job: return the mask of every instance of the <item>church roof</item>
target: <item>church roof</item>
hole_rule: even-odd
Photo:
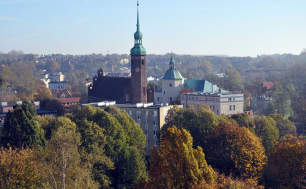
[[[166,72],[162,79],[184,79],[180,73],[176,68],[175,70],[175,62],[172,55],[171,54],[171,58],[169,64],[169,68]]]
[[[196,91],[194,92],[212,93],[214,92],[212,88],[212,86],[213,84],[206,80],[184,80],[184,88],[190,89],[194,89]],[[221,92],[224,93],[230,93],[227,91],[222,89]],[[219,90],[219,87],[215,88],[218,90]]]
[[[124,97],[124,93],[126,88],[130,88],[131,84],[131,78],[127,77],[109,77],[105,76],[103,77],[99,77],[98,79],[93,86],[91,91],[89,92],[88,96],[108,100],[112,100],[117,101],[117,103],[125,102]]]

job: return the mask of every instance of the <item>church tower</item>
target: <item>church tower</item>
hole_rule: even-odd
[[[132,98],[132,102],[133,104],[143,102],[141,103],[146,103],[147,101],[147,87],[146,66],[146,50],[142,45],[142,33],[140,32],[139,15],[139,11],[138,9],[139,5],[137,1],[137,30],[134,34],[134,46],[131,50],[131,76]]]

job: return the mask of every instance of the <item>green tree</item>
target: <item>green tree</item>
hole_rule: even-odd
[[[248,129],[252,132],[255,133],[255,130],[254,130],[256,126],[255,125],[254,119],[249,115],[247,114],[235,114],[231,116],[231,119],[233,119],[237,121],[237,123],[240,127],[244,127]]]
[[[228,122],[223,121],[217,126],[215,130],[207,132],[203,148],[206,155],[206,159],[209,165],[210,165],[226,175],[231,175],[231,174],[240,178],[260,178],[263,169],[267,158],[265,154],[265,150],[262,145],[258,137],[257,137],[244,127],[239,127],[238,125]]]
[[[258,137],[261,138],[263,145],[267,151],[268,151],[274,147],[274,143],[279,139],[279,131],[277,127],[276,128],[276,123],[274,119],[270,117],[260,116],[256,116],[254,120],[256,125],[255,132]]]
[[[110,179],[112,183],[110,187],[119,188],[133,188],[137,183],[141,176],[142,177],[146,178],[145,153],[145,148],[146,138],[138,124],[133,120],[129,117],[127,113],[116,108],[107,108],[105,111],[95,107],[87,106],[74,116],[73,120],[74,119],[78,125],[78,128],[82,126],[78,120],[82,120],[86,118],[87,120],[96,124],[104,130],[104,135],[106,136],[105,153],[114,163],[115,169],[107,171],[107,175]]]
[[[243,88],[243,79],[242,79],[240,74],[235,70],[226,70],[225,75],[226,76],[225,81],[225,86],[224,84],[225,89],[227,89],[231,91],[238,90],[244,89]]]
[[[40,172],[43,177],[45,182],[43,184],[44,188],[84,188],[88,189],[93,188],[99,188],[99,184],[92,179],[92,175],[90,169],[91,165],[86,162],[81,162],[81,157],[79,152],[80,142],[81,137],[77,130],[76,124],[69,119],[64,117],[60,117],[55,121],[56,129],[52,130],[52,135],[45,149],[41,149],[38,153]]]
[[[192,138],[190,134],[185,129],[179,130],[175,127],[168,129],[162,137],[160,148],[159,151],[156,146],[152,149],[152,156],[150,168],[149,173],[149,178],[148,182],[141,180],[139,184],[136,188],[145,188],[149,189],[158,188],[207,188],[209,184],[214,184],[214,172],[212,168],[208,165],[205,159],[205,156],[201,147],[194,149],[192,148],[193,144]]]
[[[29,112],[27,104],[22,107],[20,105],[16,105],[15,107],[14,105],[14,111],[9,111],[6,116],[2,133],[1,140],[1,145],[4,146],[8,146],[21,147],[22,145],[35,146],[44,146],[45,142],[44,133],[39,124],[34,120],[32,114]]]
[[[272,118],[276,121],[276,125],[279,131],[280,137],[280,138],[285,137],[291,135],[295,135],[296,133],[296,126],[289,120],[284,118],[282,115],[278,114],[271,114],[268,116]]]
[[[62,102],[60,102],[55,99],[44,99],[44,100],[40,102],[41,107],[49,108],[52,109],[56,109],[57,111],[57,116],[62,116],[64,115],[66,111],[64,106],[60,103]]]

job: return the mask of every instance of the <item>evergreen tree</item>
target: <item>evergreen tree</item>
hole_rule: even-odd
[[[14,105],[14,111],[9,111],[6,116],[2,133],[1,140],[1,145],[4,146],[9,146],[20,147],[23,145],[27,145],[32,147],[35,146],[44,146],[45,142],[44,133],[39,124],[34,120],[32,115],[29,111],[28,109],[28,105],[24,105],[22,108],[20,105],[16,105],[15,107]]]

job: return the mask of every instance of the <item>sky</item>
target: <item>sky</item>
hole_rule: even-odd
[[[187,0],[139,0],[140,29],[143,34],[143,45],[146,49],[148,54],[163,54],[171,52],[178,54],[205,55],[254,56],[265,54],[281,54],[286,53],[299,54],[306,46],[306,0]],[[109,53],[128,54],[134,43],[133,35],[136,30],[137,6],[137,0],[0,0],[0,51],[6,53],[12,50],[20,50],[25,53],[44,54],[85,54],[100,53],[104,55]]]

